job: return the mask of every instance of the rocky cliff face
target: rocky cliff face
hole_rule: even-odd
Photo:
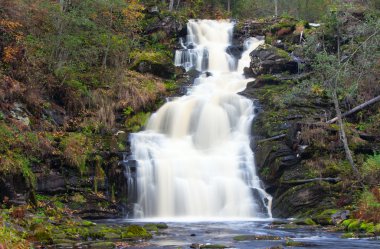
[[[327,120],[335,116],[333,106],[325,90],[309,82],[311,71],[302,56],[302,36],[313,31],[308,29],[306,24],[301,27],[299,23],[281,21],[266,28],[261,27],[259,33],[266,33],[266,43],[251,53],[251,64],[244,71],[247,76],[256,78],[241,94],[255,101],[258,114],[253,124],[252,131],[253,137],[252,148],[255,153],[257,167],[269,193],[273,195],[273,216],[278,217],[291,217],[315,215],[327,209],[335,209],[346,205],[352,201],[352,195],[355,190],[346,188],[350,172],[349,166],[344,162],[345,157],[337,126],[326,124]],[[348,128],[350,145],[358,154],[363,153],[370,148],[369,140],[362,136],[356,130]],[[245,30],[249,30],[248,26],[244,23]]]

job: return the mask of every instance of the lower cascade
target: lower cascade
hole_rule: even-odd
[[[242,69],[249,64],[249,53],[263,42],[251,37],[245,44],[245,51],[239,61],[225,51],[231,45],[234,23],[230,21],[198,20],[190,20],[187,26],[188,34],[185,41],[181,42],[183,49],[176,51],[175,66],[182,66],[187,70],[197,70],[202,72],[186,95],[175,99],[162,106],[150,119],[144,131],[130,135],[132,158],[136,163],[135,179],[130,184],[130,198],[134,201],[134,218],[179,218],[226,219],[271,218],[271,196],[266,193],[256,173],[253,153],[250,147],[250,131],[254,113],[253,101],[236,94],[244,89],[249,80],[242,75]]]

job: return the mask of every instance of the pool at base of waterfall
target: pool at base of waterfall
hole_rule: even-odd
[[[153,238],[147,242],[143,242],[126,246],[125,248],[145,248],[149,249],[162,248],[173,248],[177,249],[198,248],[228,248],[249,249],[256,248],[260,249],[269,248],[277,249],[284,248],[332,248],[336,249],[371,248],[380,248],[380,241],[375,239],[349,239],[341,238],[343,232],[330,232],[329,228],[325,227],[297,225],[291,220],[282,220],[278,219],[268,220],[208,221],[201,221],[187,222],[179,220],[174,221],[172,220],[152,219],[154,220],[127,220],[107,221],[111,223],[130,223],[142,225],[163,222],[169,226],[165,229],[160,229],[157,231],[153,231]]]

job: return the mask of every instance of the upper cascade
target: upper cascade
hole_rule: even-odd
[[[254,107],[252,101],[236,94],[245,89],[248,80],[235,68],[241,68],[249,57],[249,53],[263,42],[252,37],[247,44],[242,58],[239,62],[225,51],[231,45],[234,23],[226,20],[217,21],[211,20],[190,20],[188,24],[188,34],[185,41],[181,41],[184,48],[176,52],[175,65],[184,67],[188,70],[195,69],[202,73],[186,95],[165,104],[151,117],[144,131],[131,135],[132,158],[137,162],[136,190],[137,196],[134,212],[135,217],[146,218],[194,218],[207,220],[214,219],[232,219],[265,218],[270,217],[271,196],[266,193],[256,173],[253,154],[250,147],[250,132]]]

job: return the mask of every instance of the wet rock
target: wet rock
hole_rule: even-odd
[[[243,46],[238,46],[232,45],[228,47],[227,48],[226,50],[227,54],[228,54],[232,56],[237,59],[240,59],[242,55],[244,49]]]
[[[138,65],[132,68],[141,73],[150,73],[157,76],[164,78],[170,78],[174,75],[175,67],[171,64],[160,64],[152,61],[144,60],[136,64]]]
[[[91,244],[91,248],[104,249],[111,249],[116,248],[116,244],[112,242],[96,242]]]
[[[245,68],[244,72],[246,76],[257,76],[263,74],[275,74],[287,72],[291,74],[298,73],[298,63],[292,59],[292,57],[285,51],[281,49],[274,47],[270,45],[265,44],[260,46],[255,50],[250,53],[251,60],[250,68]]]
[[[270,241],[277,240],[281,240],[282,238],[278,236],[268,235],[238,235],[240,236],[235,236],[233,239],[236,241],[243,241],[260,240],[266,240]]]
[[[270,26],[277,22],[277,20],[275,19],[268,19],[263,21],[259,20],[246,20],[242,22],[238,22],[235,28],[233,36],[234,43],[239,44],[243,44],[243,42],[247,39],[251,37],[261,36],[265,36],[267,33]]]
[[[202,245],[203,244],[196,243],[194,243],[190,245],[190,248],[196,249],[200,249]]]
[[[160,31],[160,32],[164,32],[167,36],[172,38],[175,37],[182,37],[186,36],[187,32],[187,29],[185,24],[179,21],[179,20],[172,16],[167,16],[162,19],[158,19],[156,23],[153,25],[149,26],[146,30],[146,34],[151,34]],[[158,12],[154,11],[153,14],[157,13]]]
[[[13,108],[11,109],[10,114],[13,118],[18,120],[26,126],[28,126],[30,125],[30,121],[29,116],[30,115],[25,108],[23,104],[19,103],[15,103]]]
[[[287,217],[301,213],[305,210],[316,206],[323,200],[325,195],[329,189],[318,183],[310,183],[293,187],[287,190],[281,195],[274,199],[273,206],[273,215],[276,217]],[[320,224],[322,223],[316,222]],[[319,221],[322,222],[322,220]]]
[[[51,174],[46,174],[38,176],[37,179],[37,186],[36,191],[40,193],[52,194],[56,193],[65,192],[66,190],[66,186],[65,179],[63,176],[53,172],[49,173]]]
[[[25,178],[22,174],[4,175],[0,174],[0,202],[4,202],[4,204],[9,205],[13,204],[14,205],[24,205],[33,197],[33,193],[30,184],[29,180]]]
[[[209,248],[220,249],[229,248],[228,246],[217,244],[208,244],[204,245],[201,245],[200,247],[201,249],[205,248]]]
[[[56,125],[59,126],[64,126],[67,120],[67,118],[66,113],[64,109],[55,105],[54,105],[49,108],[43,109],[43,113],[47,119],[48,119]]]
[[[288,247],[311,247],[315,246],[314,244],[303,242],[296,241],[289,239],[287,239],[285,243],[285,246]]]
[[[339,211],[332,215],[331,216],[332,221],[335,225],[339,224],[345,220],[347,220],[348,219],[350,215],[350,211],[349,210],[345,210],[343,211]]]

